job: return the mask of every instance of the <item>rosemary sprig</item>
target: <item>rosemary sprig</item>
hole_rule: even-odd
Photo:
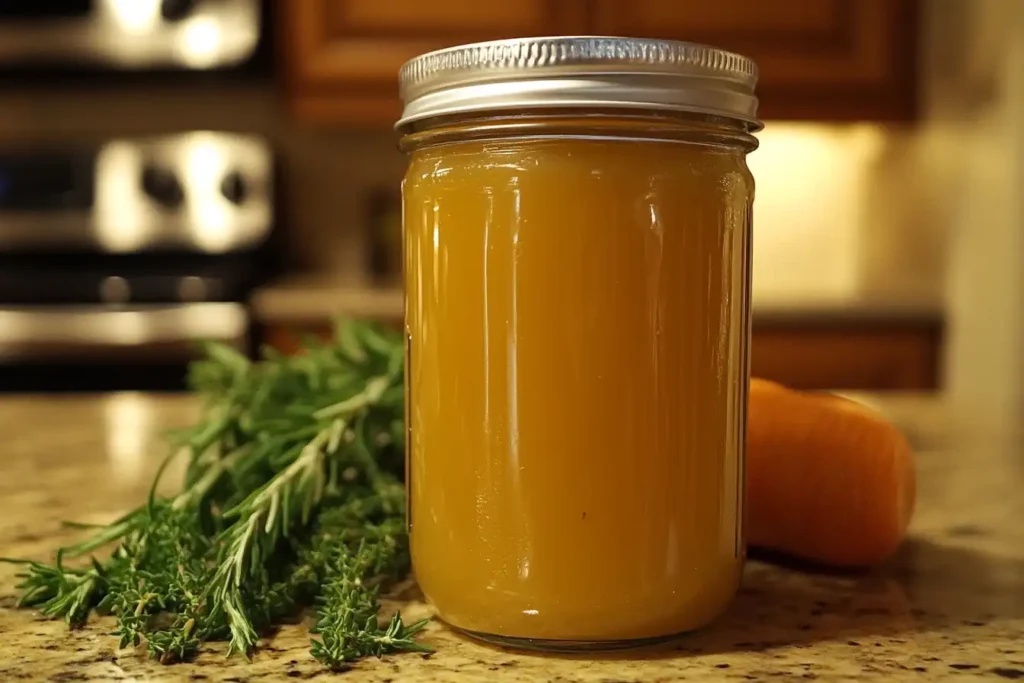
[[[21,560],[20,605],[37,606],[47,616],[65,618],[71,626],[81,625],[93,609],[115,614],[121,647],[144,644],[151,656],[165,663],[191,658],[207,640],[229,640],[228,651],[251,656],[263,631],[313,605],[318,619],[311,654],[333,669],[355,659],[406,650],[425,651],[414,639],[425,623],[406,625],[398,614],[385,624],[379,623],[378,592],[408,572],[408,550],[404,530],[402,394],[402,344],[399,336],[363,322],[340,325],[333,343],[311,343],[303,354],[287,358],[268,350],[256,364],[227,347],[208,345],[205,358],[190,367],[190,379],[205,408],[199,424],[175,434],[170,458],[161,467],[146,503],[76,544],[59,551],[54,566]],[[184,486],[175,497],[156,497],[156,483],[173,457],[188,457]],[[64,557],[91,556],[85,568],[65,568]],[[113,544],[113,553],[103,559],[93,554]]]

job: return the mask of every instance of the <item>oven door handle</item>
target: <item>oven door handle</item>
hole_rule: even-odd
[[[86,306],[64,307],[18,307],[0,308],[0,359],[7,361],[25,359],[66,358],[70,357],[119,359],[129,362],[144,360],[178,361],[199,356],[198,341],[216,341],[244,351],[248,346],[250,317],[245,306],[239,303],[204,302],[161,306],[102,307]]]

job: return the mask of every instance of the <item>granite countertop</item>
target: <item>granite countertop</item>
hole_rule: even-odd
[[[344,280],[333,274],[306,273],[287,276],[259,288],[251,299],[255,319],[264,324],[294,325],[323,323],[339,315],[399,319],[403,316],[403,297],[400,285],[374,286]],[[880,290],[844,295],[819,295],[809,288],[798,293],[760,293],[755,289],[752,301],[752,313],[755,324],[817,323],[874,322],[912,324],[941,325],[944,318],[944,308],[941,296],[911,296],[905,292]]]
[[[743,589],[729,611],[712,628],[652,650],[596,657],[532,655],[490,648],[460,638],[434,622],[424,637],[437,650],[433,656],[413,654],[363,661],[337,680],[383,681],[560,681],[567,682],[794,680],[1012,680],[1024,678],[1024,440],[981,435],[959,438],[952,428],[930,439],[931,425],[949,425],[932,400],[925,399],[897,405],[898,420],[907,427],[917,425],[920,471],[919,504],[910,539],[887,567],[858,577],[815,573],[753,561],[747,567]],[[97,523],[111,520],[143,501],[152,473],[164,453],[157,440],[162,430],[191,421],[196,406],[187,398],[115,393],[106,397],[0,398],[0,431],[5,441],[0,473],[0,555],[48,559],[55,546],[81,533],[61,527],[61,520]],[[306,627],[288,626],[264,644],[252,663],[236,656],[225,660],[221,644],[204,649],[195,663],[166,667],[144,660],[132,650],[117,650],[109,619],[94,620],[77,632],[13,606],[14,567],[0,564],[0,681],[257,681],[331,679],[309,655]],[[428,609],[414,599],[402,609],[412,617]],[[876,398],[873,402],[884,410],[891,404]]]

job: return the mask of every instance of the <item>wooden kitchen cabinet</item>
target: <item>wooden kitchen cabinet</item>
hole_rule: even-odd
[[[390,126],[398,116],[397,72],[402,62],[425,51],[462,43],[521,36],[565,34],[612,34],[687,40],[715,45],[754,57],[761,69],[761,115],[767,119],[840,120],[908,120],[915,115],[918,17],[916,0],[714,0],[517,0],[513,2],[484,2],[469,0],[278,0],[276,7],[290,110],[298,120],[317,124]]]
[[[706,2],[674,0],[594,0],[593,30],[598,33],[630,35],[702,42],[753,57],[760,69],[759,93],[762,119],[904,120],[914,117],[916,101],[917,6],[915,0],[718,0]]]
[[[294,116],[303,121],[336,124],[366,124],[390,127],[400,114],[397,84],[397,71],[405,61],[424,52],[458,44],[519,36],[581,33],[585,27],[585,5],[588,0],[516,0],[512,2],[482,2],[478,0],[279,0],[276,6],[279,24],[283,27],[281,42],[286,69],[288,99]]]
[[[752,334],[751,371],[753,376],[774,380],[792,388],[808,390],[933,391],[940,387],[939,371],[943,329],[940,324],[929,322],[894,323],[869,325],[806,324],[797,326],[756,325]]]

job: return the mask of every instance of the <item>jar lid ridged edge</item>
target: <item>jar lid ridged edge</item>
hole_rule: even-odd
[[[605,36],[562,36],[497,40],[449,47],[425,53],[407,61],[399,70],[400,89],[403,94],[440,74],[479,69],[520,69],[578,65],[671,67],[688,66],[709,71],[708,75],[736,79],[754,86],[758,76],[757,64],[745,56],[703,44],[667,40]]]
[[[754,93],[759,71],[753,60],[738,54],[703,44],[657,39],[608,36],[551,36],[499,40],[454,46],[425,53],[407,61],[399,70],[399,91],[406,108],[399,124],[427,116],[422,101],[443,90],[455,90],[488,83],[523,83],[546,78],[598,78],[602,75],[611,75],[620,80],[627,77],[673,76],[687,79],[686,85],[672,85],[692,94],[699,105],[701,90],[729,91],[738,106],[735,116],[748,120],[757,117]],[[616,104],[613,98],[607,102],[609,89],[603,87],[594,104]],[[444,98],[452,104],[459,96]],[[553,97],[552,104],[556,105],[559,97]]]

